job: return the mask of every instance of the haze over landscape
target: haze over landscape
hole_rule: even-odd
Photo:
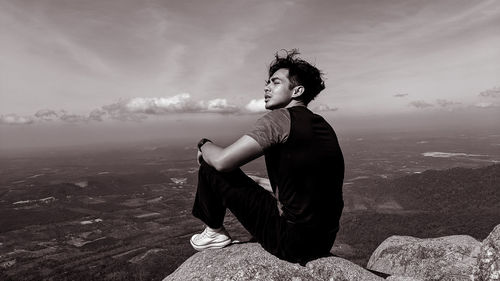
[[[196,142],[203,136],[225,146],[249,130],[256,119],[265,114],[263,99],[267,66],[277,50],[296,48],[326,74],[326,89],[309,107],[333,125],[345,156],[346,168],[344,187],[345,208],[333,253],[363,266],[375,248],[390,235],[409,235],[422,238],[465,233],[482,240],[500,220],[500,32],[500,0],[388,1],[302,1],[160,1],[110,0],[106,1],[24,0],[0,0],[0,280],[160,280],[195,252],[187,240],[203,227],[190,213],[197,181]],[[250,236],[229,213],[226,225],[235,238],[245,242]],[[267,176],[262,158],[243,167],[248,174]]]

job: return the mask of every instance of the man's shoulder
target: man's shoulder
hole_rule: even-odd
[[[290,114],[289,110],[286,108],[278,108],[280,109],[275,109],[268,112],[263,116],[260,118],[275,118],[288,117],[289,119]]]
[[[323,116],[312,111],[308,108],[304,106],[295,106],[297,107],[288,108],[289,112],[288,114],[291,116],[291,119],[299,119],[303,121],[304,122],[312,122],[323,121],[327,123]]]

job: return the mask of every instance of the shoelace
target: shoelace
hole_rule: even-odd
[[[208,229],[206,228],[203,232],[198,235],[196,240],[200,240],[204,238],[213,238],[213,235],[210,234]]]
[[[200,240],[206,237],[207,237],[207,229],[206,229],[196,237],[196,240]]]

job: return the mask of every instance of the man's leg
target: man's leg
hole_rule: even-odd
[[[271,194],[256,183],[239,169],[231,172],[219,172],[209,165],[202,161],[199,172],[198,183],[198,187],[193,208],[193,215],[202,220],[205,224],[211,228],[218,228],[222,227],[224,217],[226,208],[230,209],[240,222],[257,240],[267,250],[275,255],[278,248],[279,239],[278,238],[281,228],[282,220],[279,215],[276,205],[276,200]]]
[[[211,181],[209,177],[207,177],[206,166],[209,165],[202,161],[198,175],[198,184],[193,207],[192,214],[204,222],[209,227],[215,229],[222,227],[226,209],[220,196],[215,186],[217,183]]]

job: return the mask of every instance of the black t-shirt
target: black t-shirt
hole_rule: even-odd
[[[343,207],[342,192],[342,186],[344,171],[344,164],[342,155],[335,132],[327,122],[320,116],[313,113],[303,106],[290,107],[271,111],[258,120],[252,129],[247,135],[255,139],[264,150],[267,168],[272,187],[278,200],[278,208],[289,221],[299,223],[326,224],[332,226],[338,225],[338,221]]]

